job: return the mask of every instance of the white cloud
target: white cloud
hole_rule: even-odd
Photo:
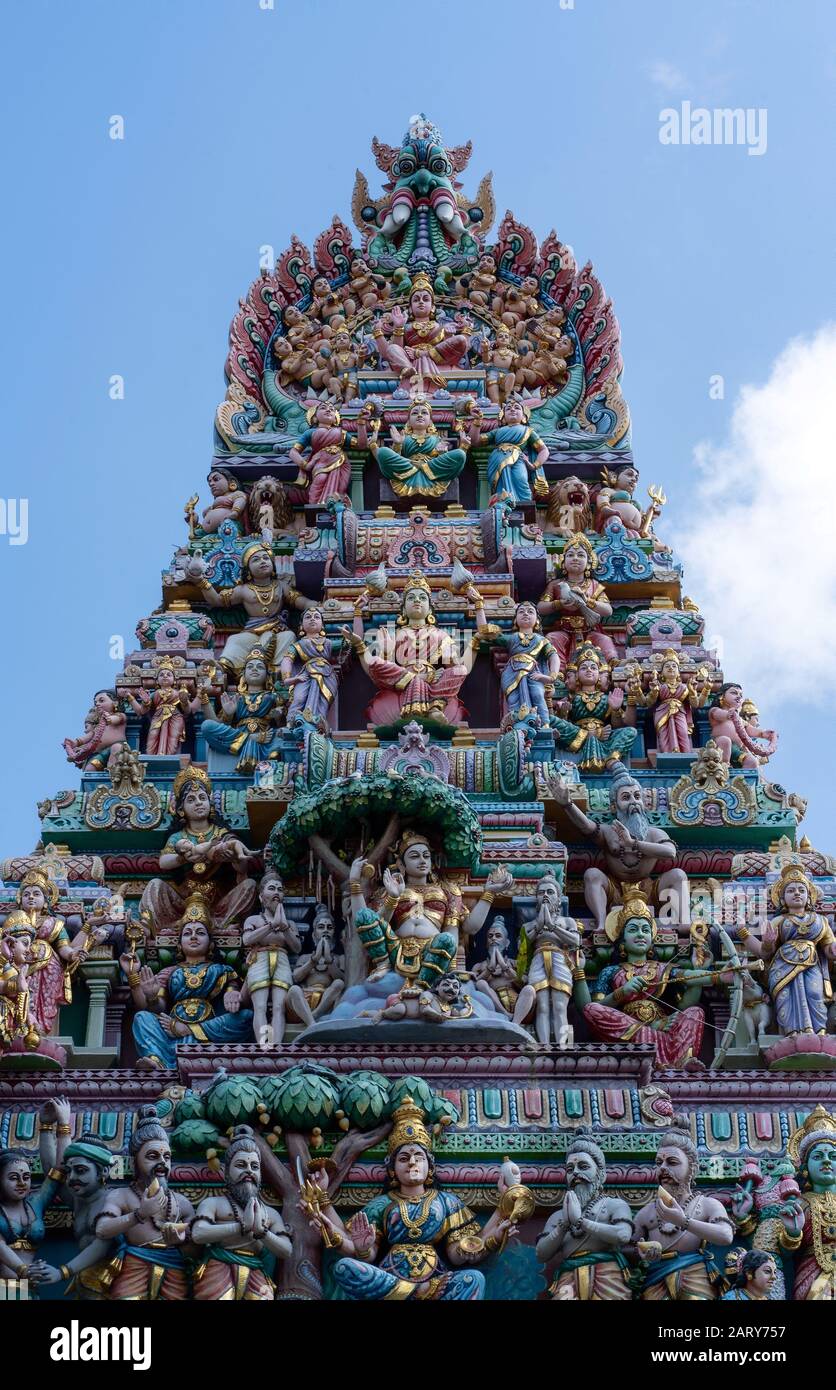
[[[780,701],[797,701],[809,707],[831,706],[836,692],[836,474],[830,406],[836,382],[836,323],[828,323],[810,337],[790,340],[775,362],[765,385],[743,387],[735,404],[726,441],[719,445],[703,442],[694,450],[698,474],[690,503],[691,519],[670,539],[686,568],[685,590],[701,605],[708,632],[722,639],[724,678],[739,680],[759,705],[766,727],[774,727],[769,714]]]
[[[649,67],[649,75],[652,82],[667,92],[673,92],[680,91],[687,86],[687,79],[682,71],[673,64],[665,60],[658,60]]]

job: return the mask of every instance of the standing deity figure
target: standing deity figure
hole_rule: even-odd
[[[658,751],[662,753],[681,753],[693,750],[693,707],[705,704],[711,689],[710,677],[706,668],[701,669],[693,681],[683,681],[680,670],[680,656],[672,648],[664,652],[659,672],[653,671],[645,698],[646,704],[652,708]]]
[[[224,522],[233,520],[239,533],[243,531],[246,519],[247,497],[235,476],[229,469],[213,468],[208,475],[207,480],[213,501],[203,511],[199,526],[194,524],[194,504],[197,499],[193,498],[186,508],[186,519],[190,524],[190,531],[196,537],[216,534]]]
[[[508,953],[510,948],[510,939],[504,918],[496,916],[487,929],[486,938],[487,954],[485,959],[477,963],[471,971],[477,990],[488,996],[496,1009],[512,1017],[523,986],[518,974],[517,961],[512,959]]]
[[[330,343],[320,348],[319,359],[327,373],[326,390],[336,401],[346,404],[350,403],[359,393],[358,373],[363,367],[368,351],[364,344],[355,347],[348,332],[343,329],[334,333]],[[346,491],[342,485],[327,493],[328,497]],[[325,459],[326,466],[331,470],[333,460]],[[349,474],[341,480],[347,485]],[[330,471],[322,481],[330,480]],[[358,435],[362,420],[362,416],[358,423]],[[358,443],[358,447],[365,447],[365,443]],[[313,414],[317,424],[322,424]],[[320,499],[309,497],[309,501]],[[307,434],[314,434],[313,429]]]
[[[784,1251],[795,1252],[794,1279],[792,1297],[794,1301],[836,1301],[836,1118],[819,1104],[788,1139],[787,1154],[798,1170],[802,1185],[801,1197],[792,1198],[781,1207],[779,1213],[782,1228],[779,1233],[779,1245]]]
[[[267,1258],[285,1259],[291,1254],[291,1242],[281,1216],[261,1200],[261,1156],[252,1129],[246,1125],[235,1126],[224,1156],[225,1191],[221,1194],[205,1198],[198,1206],[191,1228],[191,1239],[201,1250],[202,1258],[195,1271],[193,1296],[196,1301],[272,1301],[275,1296],[275,1284],[267,1273]]]
[[[568,1005],[576,985],[584,978],[580,931],[575,920],[560,915],[561,901],[560,887],[553,875],[545,874],[537,884],[535,900],[535,916],[523,926],[530,958],[525,985],[518,998],[513,1021],[523,1025],[533,1014],[535,1035],[539,1044],[548,1045],[552,1040],[558,1047],[566,1046],[568,1035]]]
[[[579,834],[594,841],[603,854],[607,871],[592,866],[584,872],[584,899],[592,915],[595,931],[603,931],[608,911],[624,901],[625,895],[638,887],[646,900],[659,909],[661,915],[682,926],[690,926],[690,889],[687,874],[676,866],[677,848],[665,830],[651,824],[645,811],[642,787],[621,764],[612,768],[609,797],[613,820],[609,823],[589,818],[572,800],[570,786],[553,777],[549,781],[550,795]],[[652,879],[651,875],[661,866],[662,872]]]
[[[652,950],[657,928],[652,913],[643,898],[628,898],[616,916],[607,919],[607,935],[614,948],[614,961],[600,973],[591,996],[586,983],[579,981],[576,996],[593,1036],[603,1042],[652,1044],[655,1048],[658,1066],[674,1068],[697,1062],[704,1028],[704,1011],[696,1005],[703,984],[720,981],[721,973],[674,966],[655,959]],[[664,1006],[664,995],[676,986],[684,987],[685,993],[673,1012]]]
[[[327,1189],[311,1217],[326,1244],[343,1252],[332,1268],[335,1280],[349,1299],[398,1301],[417,1300],[473,1301],[484,1298],[485,1281],[483,1273],[470,1267],[504,1246],[517,1229],[512,1216],[504,1214],[501,1204],[482,1228],[460,1198],[437,1188],[430,1136],[421,1109],[407,1096],[394,1113],[386,1160],[387,1190],[345,1224],[327,1200]]]
[[[301,472],[295,483],[306,488],[305,501],[310,505],[325,503],[330,497],[346,496],[352,468],[346,450],[350,447],[365,449],[367,444],[366,417],[362,414],[358,417],[356,434],[350,434],[342,428],[339,410],[333,401],[321,400],[306,413],[309,426],[289,452],[289,457]]]
[[[621,522],[629,538],[653,538],[652,523],[661,512],[662,501],[654,499],[644,513],[633,498],[639,479],[639,471],[631,464],[624,464],[614,473],[605,468],[602,473],[604,485],[599,489],[595,501],[595,528],[602,533],[613,517]]]
[[[579,754],[578,765],[583,771],[598,772],[628,755],[637,737],[637,729],[624,725],[624,693],[622,689],[609,690],[610,667],[597,647],[585,643],[577,649],[567,668],[568,695],[557,704],[561,714],[553,716],[551,723],[558,746]]]
[[[151,692],[141,691],[137,697],[130,691],[123,692],[127,701],[138,715],[143,716],[150,712],[151,720],[147,736],[145,752],[150,755],[178,755],[186,736],[186,715],[197,712],[202,703],[199,697],[191,698],[186,687],[177,685],[178,670],[172,657],[166,656],[161,659],[156,667],[156,688]]]
[[[277,759],[280,755],[280,736],[276,727],[283,719],[283,705],[274,690],[269,667],[269,655],[258,645],[247,656],[236,693],[222,692],[220,696],[221,711],[214,711],[207,697],[205,701],[206,711],[219,717],[203,719],[201,732],[207,744],[217,751],[237,756],[236,772],[246,775],[253,773],[259,762]]]
[[[544,501],[548,495],[548,486],[543,469],[549,457],[549,449],[528,424],[526,407],[520,399],[511,396],[502,407],[497,427],[484,433],[480,432],[481,418],[475,415],[472,422],[471,444],[489,444],[490,450],[487,462],[487,476],[492,495],[506,497],[514,504],[533,500]]]
[[[140,967],[136,955],[125,954],[120,959],[137,1011],[133,1020],[133,1034],[138,1053],[137,1070],[173,1070],[177,1065],[177,1044],[216,1044],[248,1042],[252,1040],[253,1012],[241,1008],[241,987],[235,971],[216,957],[211,938],[211,917],[205,901],[197,898],[188,905],[180,926],[178,962],[155,973],[147,966]]]
[[[721,1301],[764,1301],[770,1299],[777,1274],[777,1267],[774,1256],[767,1251],[753,1249],[741,1254],[734,1274],[732,1286],[721,1296]]]
[[[286,723],[289,728],[300,722],[315,727],[326,723],[337,691],[339,676],[339,664],[346,644],[326,638],[322,610],[316,606],[305,610],[301,618],[299,638],[286,651],[281,662],[281,676],[283,684],[291,690],[291,697],[286,714]]]
[[[72,1002],[71,977],[86,958],[90,947],[105,939],[101,928],[82,929],[71,942],[63,918],[54,914],[59,895],[57,885],[44,873],[34,868],[28,872],[21,881],[16,897],[18,906],[28,919],[33,931],[32,951],[33,961],[29,968],[30,1010],[38,1031],[42,1036],[53,1032],[61,1006]]]
[[[553,1299],[573,1298],[582,1301],[626,1301],[631,1299],[627,1260],[622,1248],[632,1237],[632,1216],[626,1200],[605,1195],[607,1172],[604,1152],[588,1135],[582,1134],[568,1146],[566,1156],[566,1196],[562,1205],[548,1220],[536,1247],[537,1257],[546,1264],[557,1261],[549,1293]]]
[[[706,1245],[729,1246],[734,1238],[733,1225],[725,1208],[719,1200],[694,1189],[698,1166],[698,1153],[695,1143],[684,1130],[677,1127],[665,1135],[656,1156],[656,1169],[659,1186],[656,1196],[639,1211],[634,1221],[633,1236],[645,1265],[641,1299],[651,1301],[706,1301],[716,1298],[715,1286],[720,1273]]]
[[[219,663],[231,674],[240,675],[247,658],[255,646],[266,648],[269,639],[273,645],[273,662],[278,664],[286,649],[294,643],[295,635],[288,627],[283,615],[288,605],[303,610],[314,605],[310,600],[303,598],[289,582],[278,577],[272,548],[259,541],[246,547],[241,558],[243,582],[223,591],[216,590],[205,576],[205,564],[201,557],[193,557],[186,568],[188,577],[197,582],[203,593],[203,598],[210,606],[224,608],[243,606],[248,618],[244,630],[231,636],[227,641]]]
[[[144,889],[140,903],[140,920],[151,933],[180,922],[187,902],[197,894],[211,907],[213,930],[219,930],[248,910],[255,896],[255,883],[246,875],[258,854],[249,850],[221,820],[213,805],[211,779],[203,769],[190,764],[175,777],[172,789],[175,828],[160,852],[159,865],[162,873],[175,875],[175,882],[159,878],[151,880]]]
[[[742,689],[737,683],[724,683],[715,696],[715,703],[708,711],[712,737],[720,749],[725,763],[744,768],[755,768],[766,762],[776,749],[778,740],[777,732],[770,730],[763,730],[743,718],[742,711],[744,702]],[[766,741],[766,746],[758,743],[758,739]]]
[[[114,1301],[185,1301],[188,1296],[186,1257],[189,1225],[194,1216],[194,1208],[185,1196],[170,1191],[171,1152],[167,1134],[160,1121],[155,1106],[141,1106],[131,1134],[129,1150],[133,1162],[134,1180],[130,1185],[110,1191],[96,1222],[95,1233],[99,1240],[119,1240],[119,1251],[115,1264],[116,1272],[107,1296]]]
[[[115,1156],[102,1142],[97,1135],[85,1133],[66,1147],[60,1167],[63,1173],[62,1197],[70,1207],[73,1216],[72,1231],[80,1250],[68,1263],[55,1270],[42,1281],[47,1284],[68,1281],[65,1295],[84,1301],[98,1301],[106,1297],[115,1269],[112,1259],[113,1243],[96,1236],[96,1223],[108,1200],[108,1178]],[[64,1114],[65,1124],[70,1120],[68,1105]]]
[[[263,1045],[275,1046],[282,1043],[285,1034],[287,1005],[305,1025],[312,1024],[314,1020],[302,990],[294,981],[289,956],[301,953],[301,940],[296,925],[288,921],[284,907],[284,883],[277,873],[269,871],[262,877],[258,890],[261,912],[247,918],[243,926],[242,943],[248,952],[245,985],[253,1006],[253,1025],[256,1041]],[[268,1026],[268,1006],[271,1011],[271,1020]]]
[[[514,722],[536,715],[542,727],[549,727],[551,715],[546,699],[560,673],[559,658],[554,646],[542,633],[536,607],[526,601],[517,606],[514,616],[514,630],[509,634],[503,634],[487,623],[480,598],[475,607],[476,633],[472,639],[474,651],[485,638],[493,645],[503,648],[509,654],[500,678],[506,711]]]
[[[446,381],[441,369],[456,368],[468,350],[469,340],[465,332],[457,331],[458,323],[450,327],[438,320],[435,313],[435,294],[429,277],[422,271],[414,278],[409,299],[409,315],[397,304],[375,324],[374,339],[381,361],[390,365],[402,379],[418,380],[422,390],[430,386],[444,388]]]
[[[756,938],[745,926],[738,929],[738,936],[746,945],[746,949],[766,963],[767,985],[773,1003],[778,1029],[782,1035],[826,1034],[828,1008],[833,997],[830,976],[831,962],[836,960],[836,937],[824,917],[814,911],[819,899],[818,889],[798,864],[786,864],[770,890],[771,903],[776,914],[763,930],[761,939]]]
[[[521,362],[511,330],[504,326],[496,330],[493,342],[486,338],[482,338],[481,351],[486,370],[486,394],[495,405],[502,405],[512,395],[518,383],[517,371]]]
[[[409,407],[403,434],[393,425],[390,430],[391,447],[379,444],[375,433],[371,436],[369,448],[383,476],[389,481],[394,492],[401,497],[415,498],[443,496],[450,484],[464,470],[469,439],[460,433],[459,447],[450,449],[446,440],[435,429],[431,407],[423,396],[417,396]]]
[[[100,771],[105,769],[114,753],[123,747],[126,729],[126,715],[119,707],[117,691],[110,689],[96,692],[93,706],[85,720],[85,733],[77,739],[67,738],[63,742],[68,761],[85,770]]]
[[[360,663],[379,691],[366,710],[366,718],[373,724],[391,724],[401,720],[432,720],[456,724],[466,720],[466,712],[458,697],[459,690],[473,664],[474,652],[468,646],[459,658],[452,636],[439,627],[432,608],[430,584],[419,570],[411,574],[403,591],[400,614],[396,621],[395,630],[385,626],[374,633],[379,654],[370,655],[365,638],[362,609],[369,599],[366,592],[356,601],[353,630],[343,629],[343,634],[359,655]]]
[[[551,620],[546,624],[550,639],[564,665],[570,661],[579,645],[592,643],[609,663],[619,660],[617,650],[611,638],[597,630],[603,621],[612,617],[612,608],[603,586],[594,579],[597,558],[594,546],[582,531],[566,543],[558,564],[564,577],[551,580],[536,607],[540,616]]]
[[[315,1020],[323,1017],[335,1007],[345,989],[345,961],[342,955],[337,954],[335,944],[336,930],[332,914],[326,904],[320,904],[315,911],[311,931],[311,951],[299,956],[293,975],[294,983],[301,987],[308,1006]]]
[[[62,1098],[48,1101],[42,1106],[39,1116],[39,1154],[45,1177],[38,1190],[33,1193],[31,1163],[25,1156],[14,1150],[0,1149],[0,1278],[5,1286],[4,1297],[10,1301],[36,1296],[39,1283],[54,1283],[65,1277],[64,1272],[37,1258],[38,1247],[46,1238],[45,1212],[60,1189],[64,1176],[62,1164],[71,1129],[71,1114],[69,1104]]]
[[[5,921],[0,939],[0,1053],[19,1040],[30,1050],[37,1049],[41,1040],[33,1010],[30,978],[39,969],[43,969],[49,961],[51,954],[37,961],[34,951],[35,933],[27,914],[18,911],[10,913]]]

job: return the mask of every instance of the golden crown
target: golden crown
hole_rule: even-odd
[[[589,566],[592,571],[598,566],[598,557],[594,545],[583,532],[578,532],[568,539],[560,556],[559,561],[561,569],[565,571],[565,556],[569,549],[580,547],[586,551],[589,559]]]
[[[37,887],[41,889],[49,905],[53,906],[57,903],[59,895],[58,888],[45,871],[36,868],[28,871],[21,880],[17,895],[19,903],[25,887]]]
[[[397,844],[395,852],[398,858],[402,857],[403,853],[412,845],[418,843],[423,844],[430,848],[430,842],[428,836],[421,832],[414,830],[407,830],[401,837]]]
[[[263,552],[268,555],[273,560],[273,552],[271,548],[262,542],[254,542],[245,548],[242,554],[241,560],[242,570],[246,568],[250,560],[259,552]]]
[[[418,1144],[429,1151],[431,1147],[431,1138],[425,1122],[424,1113],[411,1097],[407,1096],[394,1112],[392,1129],[388,1139],[387,1151],[390,1156],[405,1144]]]
[[[202,786],[210,797],[212,792],[212,785],[210,775],[203,769],[191,764],[179,772],[173,782],[172,791],[173,799],[177,801],[183,788],[190,783],[196,783]]]
[[[652,927],[652,937],[656,936],[656,925],[652,911],[642,896],[633,888],[631,894],[625,901],[614,919],[608,918],[605,927],[606,933],[610,940],[614,942],[620,939],[628,922],[638,918],[650,922]]]
[[[777,880],[773,883],[770,889],[770,898],[773,906],[777,911],[781,911],[783,894],[787,885],[792,882],[801,882],[808,888],[808,907],[813,907],[817,904],[819,897],[819,891],[801,865],[794,863],[784,865]]]
[[[429,291],[434,300],[435,294],[433,283],[425,272],[422,271],[414,278],[410,292],[410,298],[416,291]]]
[[[25,935],[34,935],[36,929],[28,913],[23,910],[19,909],[9,913],[2,926],[2,937],[15,937]]]

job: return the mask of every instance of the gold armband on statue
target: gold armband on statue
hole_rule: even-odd
[[[57,1128],[57,1134],[69,1136],[72,1131],[70,1125],[58,1123]]]
[[[788,1251],[796,1251],[800,1246],[803,1239],[803,1230],[796,1236],[790,1235],[782,1225],[778,1235],[779,1246]]]
[[[47,1178],[59,1183],[63,1183],[65,1176],[64,1170],[62,1168],[52,1167],[47,1171]]]
[[[41,1122],[39,1125],[39,1129],[41,1133],[51,1133],[56,1131],[57,1125],[55,1122],[51,1123],[45,1123]]]
[[[741,942],[745,942],[751,934],[749,930],[744,926],[740,926],[738,929],[738,938]]]

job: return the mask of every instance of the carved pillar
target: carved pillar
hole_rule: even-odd
[[[101,1048],[105,1042],[105,1030],[107,1015],[107,1003],[118,976],[118,964],[112,960],[93,960],[84,961],[79,970],[85,981],[90,996],[85,1039],[85,1048]]]

